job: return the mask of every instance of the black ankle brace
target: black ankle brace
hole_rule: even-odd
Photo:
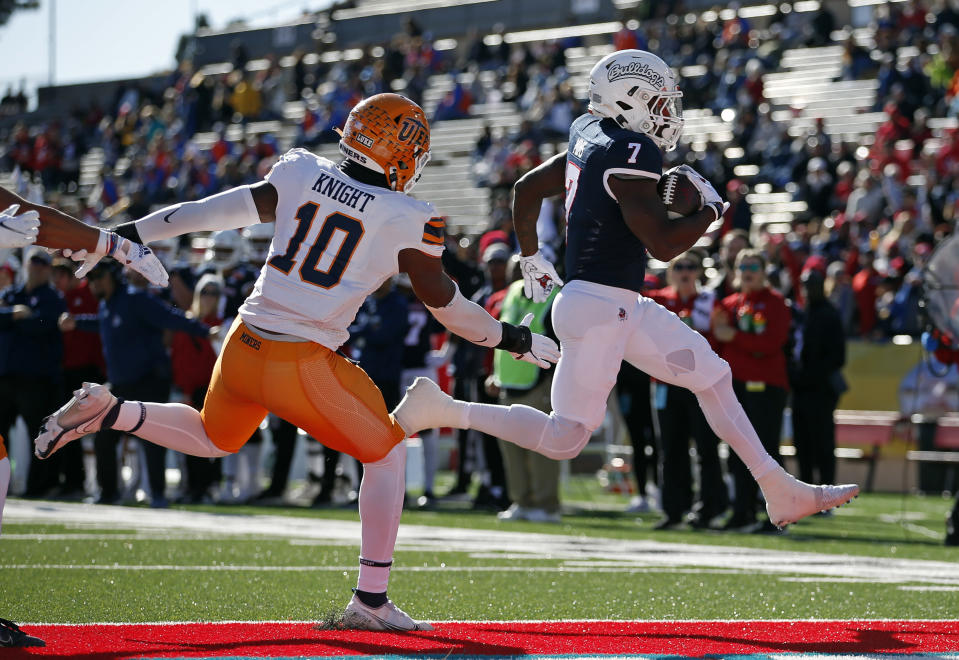
[[[362,603],[366,606],[376,608],[386,604],[388,601],[387,593],[385,591],[380,593],[368,592],[354,588],[353,591]]]

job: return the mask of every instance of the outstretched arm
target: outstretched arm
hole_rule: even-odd
[[[49,206],[32,204],[18,195],[0,186],[0,210],[15,204],[19,205],[18,213],[22,214],[29,211],[34,211],[39,214],[40,222],[39,233],[36,240],[36,244],[52,249],[82,249],[92,252],[96,249],[100,232],[96,229],[63,212]]]
[[[486,310],[462,296],[457,286],[444,271],[440,259],[411,248],[400,250],[398,261],[399,270],[409,274],[414,293],[424,303],[435,318],[452,332],[476,344],[506,350],[516,357],[546,369],[559,359],[559,349],[553,341],[544,336],[533,333],[524,325],[517,326],[494,319]]]
[[[538,239],[536,225],[543,199],[563,194],[565,190],[566,151],[555,155],[523,176],[514,184],[512,194],[512,213],[515,232],[523,255],[530,256],[538,252]]]
[[[237,229],[262,222],[274,222],[278,197],[276,188],[266,180],[256,184],[240,186],[196,201],[185,202],[160,209],[136,221],[118,226],[115,231],[121,236],[144,244],[197,231],[211,231],[227,229]]]

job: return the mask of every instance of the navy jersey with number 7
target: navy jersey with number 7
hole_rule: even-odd
[[[585,114],[575,120],[571,126],[565,178],[566,195],[565,200],[567,227],[566,281],[583,280],[614,287],[640,291],[644,281],[646,262],[646,248],[625,223],[618,203],[609,186],[609,178],[615,175],[648,178],[657,182],[662,176],[662,155],[658,147],[648,136],[621,128],[613,120]]]

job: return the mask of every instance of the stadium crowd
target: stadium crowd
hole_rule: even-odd
[[[876,108],[887,115],[871,142],[854,143],[829,136],[821,119],[806,134],[792,135],[788,123],[774,121],[761,74],[776,70],[786,48],[829,45],[837,23],[825,6],[809,15],[781,10],[759,31],[744,19],[686,21],[668,10],[630,22],[612,38],[616,48],[649,48],[676,67],[698,70],[683,82],[686,106],[733,112],[736,159],[714,142],[697,151],[687,142],[667,156],[669,164],[689,163],[725,192],[731,204],[721,228],[688,253],[648,271],[648,294],[702,333],[731,364],[739,396],[770,453],[778,457],[779,435],[789,391],[802,480],[832,482],[835,462],[828,442],[833,410],[843,390],[841,336],[874,341],[922,333],[920,270],[938,242],[951,231],[959,209],[959,139],[954,128],[935,140],[928,119],[959,116],[959,13],[947,2],[878,5],[870,50],[849,36],[844,42],[842,79],[878,78]],[[289,101],[303,100],[294,147],[332,142],[351,107],[364,96],[397,88],[419,102],[432,74],[493,71],[493,87],[456,82],[434,112],[433,122],[469,116],[472,102],[513,101],[525,119],[513,134],[487,126],[474,148],[476,184],[493,189],[490,229],[480,236],[447,236],[446,267],[464,292],[496,315],[513,318],[525,303],[516,293],[516,245],[507,201],[511,184],[542,161],[546,145],[562,147],[571,121],[585,110],[566,72],[565,50],[578,40],[488,45],[480,33],[469,34],[458,51],[436,51],[429,35],[409,19],[402,34],[350,61],[327,62],[299,51],[291,68],[272,58],[254,72],[241,44],[235,48],[230,72],[207,75],[185,59],[160,93],[129,85],[111,101],[35,125],[22,120],[0,137],[0,171],[14,171],[15,188],[29,198],[59,206],[93,224],[140,217],[155,206],[197,199],[230,187],[260,180],[281,152],[280,140],[270,132],[229,140],[228,125],[285,119]],[[199,407],[215,360],[219,328],[227,327],[262,266],[270,236],[250,229],[208,237],[205,251],[184,240],[157,246],[172,274],[169,290],[151,291],[143,280],[105,264],[78,281],[69,262],[37,249],[6,257],[0,269],[5,306],[0,312],[0,385],[10,396],[0,426],[8,429],[19,414],[34,436],[42,418],[84,380],[108,381],[132,398],[181,400]],[[756,524],[755,484],[736,459],[727,464],[738,494],[730,503],[715,439],[689,393],[623,370],[617,394],[632,439],[640,494],[658,489],[663,526],[710,526],[732,506],[729,529]],[[381,387],[391,409],[412,374],[441,367],[452,374],[457,397],[548,405],[549,374],[513,371],[489,350],[449,343],[401,279],[374,293],[357,317],[348,349]],[[451,494],[466,494],[476,471],[481,482],[474,505],[498,510],[503,519],[559,520],[558,469],[463,430],[457,439],[458,473]],[[271,419],[274,454],[270,487],[263,489],[258,472],[260,444],[224,461],[188,459],[180,497],[188,501],[274,501],[285,493],[297,429]],[[83,497],[85,492],[81,445],[76,443],[49,461],[32,463],[25,496]],[[786,233],[754,228],[748,194],[761,183],[807,204]],[[125,498],[117,471],[119,434],[104,431],[94,440],[99,501],[113,503]],[[145,484],[154,506],[166,506],[165,451],[145,447]],[[562,205],[544,205],[541,234],[562,275]],[[333,502],[337,473],[335,452],[316,453],[316,504]],[[425,434],[422,506],[435,505],[436,434]],[[92,148],[103,149],[103,167],[90,193],[78,198],[81,158]],[[688,448],[692,437],[701,463],[699,497],[694,503]],[[747,180],[732,172],[739,163],[757,164],[759,173]],[[897,53],[907,46],[918,53],[902,62]],[[210,130],[217,135],[211,145],[196,138]],[[641,498],[632,503],[636,511],[651,505]]]

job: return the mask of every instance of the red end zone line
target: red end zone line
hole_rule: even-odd
[[[46,640],[47,647],[21,650],[4,649],[3,659],[45,656],[86,660],[198,656],[265,656],[269,657],[413,654],[466,655],[656,654],[693,656],[768,653],[912,654],[959,651],[959,621],[678,621],[674,622],[592,621],[465,623],[461,622],[436,623],[434,632],[399,633],[315,630],[310,623],[234,623],[43,625],[27,626],[23,629]]]

